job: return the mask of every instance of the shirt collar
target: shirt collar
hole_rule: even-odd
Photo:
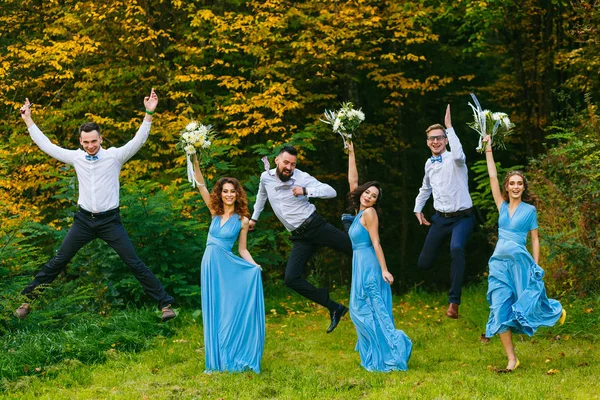
[[[296,175],[297,169],[294,169],[294,171],[291,177],[288,181],[284,182],[280,180],[276,172],[276,168],[275,168],[268,170],[268,174],[273,177],[283,185],[289,184],[293,184],[294,183],[296,179]]]

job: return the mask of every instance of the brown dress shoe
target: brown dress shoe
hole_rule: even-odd
[[[29,304],[27,303],[22,303],[22,305],[18,308],[15,310],[14,314],[17,318],[22,319],[26,318],[26,316],[30,313],[31,309]]]
[[[170,305],[161,309],[162,313],[162,322],[165,322],[176,317],[176,314],[172,309]]]
[[[453,319],[457,319],[458,317],[458,308],[459,308],[458,304],[450,303],[448,308],[446,312],[446,316]]]

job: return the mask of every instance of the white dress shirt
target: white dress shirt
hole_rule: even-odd
[[[326,199],[336,197],[337,193],[331,186],[320,182],[309,174],[296,169],[288,181],[282,182],[277,175],[275,168],[262,173],[258,192],[252,216],[252,220],[258,220],[268,198],[272,208],[278,219],[281,221],[288,231],[292,231],[298,228],[317,208],[309,202],[308,198],[322,198]],[[307,196],[294,196],[291,189],[295,186],[306,188]]]
[[[453,128],[448,128],[446,132],[450,147],[452,151],[447,150],[441,154],[442,162],[432,162],[429,158],[425,164],[425,172],[422,185],[416,198],[414,210],[415,213],[420,213],[431,194],[433,193],[434,209],[438,211],[446,213],[455,212],[471,208],[473,204],[468,189],[468,169],[466,163],[466,157],[463,151],[462,146]]]
[[[32,139],[39,147],[43,151],[52,157],[74,167],[78,180],[79,192],[78,205],[85,210],[92,212],[102,212],[117,208],[119,204],[119,177],[122,165],[134,155],[140,149],[150,134],[151,122],[144,121],[138,130],[134,138],[122,147],[105,149],[101,148],[96,154],[97,160],[86,160],[87,153],[81,149],[73,150],[64,149],[52,143],[35,124],[28,129]]]

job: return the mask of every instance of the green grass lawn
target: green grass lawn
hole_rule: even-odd
[[[516,350],[522,365],[514,373],[497,375],[493,368],[504,368],[506,361],[499,339],[494,337],[488,344],[479,342],[488,315],[484,284],[465,289],[459,320],[445,318],[446,295],[411,292],[394,299],[394,312],[397,327],[404,330],[413,340],[413,352],[407,372],[369,373],[360,367],[359,355],[354,350],[356,335],[351,320],[346,316],[334,333],[326,334],[329,313],[294,296],[279,302],[267,298],[267,335],[261,373],[224,373],[204,374],[204,356],[201,324],[194,320],[190,311],[181,310],[181,316],[172,322],[172,336],[156,336],[150,348],[137,352],[120,351],[117,343],[105,352],[104,361],[88,365],[70,358],[51,366],[41,366],[38,373],[4,381],[2,397],[13,399],[399,399],[581,399],[600,398],[600,361],[598,311],[584,302],[565,306],[569,313],[565,326],[542,329],[532,338],[515,335]]]

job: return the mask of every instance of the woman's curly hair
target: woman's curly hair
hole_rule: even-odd
[[[237,179],[229,177],[223,177],[217,181],[210,194],[211,200],[210,208],[213,213],[217,215],[223,215],[224,209],[223,201],[221,195],[224,186],[227,182],[233,185],[236,193],[235,212],[239,215],[240,219],[250,216],[248,208],[248,201],[246,193],[239,181]]]
[[[376,187],[379,191],[379,195],[373,207],[377,213],[379,221],[379,226],[381,227],[383,222],[382,219],[382,212],[380,206],[380,202],[383,196],[382,189],[378,181],[370,181],[360,185],[354,190],[347,194],[348,209],[357,212],[360,208],[360,198],[364,191],[371,187]]]

